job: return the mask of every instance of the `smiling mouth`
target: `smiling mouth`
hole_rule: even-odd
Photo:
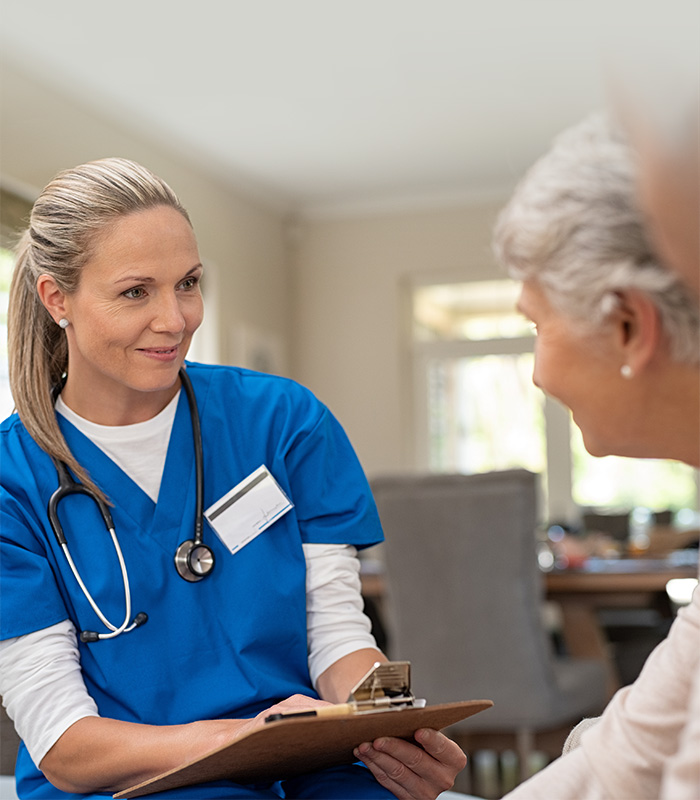
[[[154,347],[150,348],[139,348],[137,349],[143,352],[158,354],[170,354],[176,352],[179,346],[180,345],[174,345],[170,347],[162,347],[158,348]]]

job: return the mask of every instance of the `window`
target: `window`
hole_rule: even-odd
[[[546,468],[543,403],[541,395],[531,383],[533,357],[531,353],[431,359],[427,364],[429,444],[429,466],[432,471],[456,471],[470,473],[521,466],[542,474]]]
[[[519,283],[508,280],[419,286],[413,291],[413,312],[414,334],[416,341],[479,341],[509,338],[532,337],[532,327],[515,308],[519,292]]]
[[[532,383],[534,335],[530,324],[514,309],[520,284],[509,280],[412,286],[414,395],[417,468],[438,472],[481,472],[520,466],[541,474],[547,519],[574,521],[580,507],[613,508],[645,507],[654,510],[695,508],[697,504],[696,472],[688,466],[673,462],[609,457],[596,459],[586,452],[578,429],[558,403],[548,400]]]
[[[592,457],[585,449],[581,434],[576,425],[571,424],[573,468],[573,491],[575,503],[582,507],[647,508],[653,511],[692,509],[697,506],[697,493],[696,470],[680,462],[646,459],[633,459],[610,456],[603,458]]]
[[[15,192],[2,188],[0,192],[0,420],[4,419],[12,413],[14,406],[9,386],[7,346],[7,314],[10,285],[14,263],[14,255],[12,251],[17,237],[17,232],[26,228],[31,208],[31,202],[23,196]]]
[[[0,248],[0,420],[4,419],[12,413],[14,405],[10,391],[8,369],[7,334],[7,314],[10,284],[14,259],[12,252],[4,248]]]

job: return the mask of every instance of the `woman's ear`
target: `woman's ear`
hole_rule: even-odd
[[[621,367],[625,367],[630,376],[637,374],[645,368],[657,353],[662,339],[660,317],[657,307],[648,295],[635,289],[627,289],[617,292],[618,303],[612,317],[615,328],[616,343],[620,351]]]
[[[60,319],[65,318],[66,312],[65,301],[66,297],[65,293],[61,290],[53,277],[44,273],[37,279],[37,292],[40,300],[56,323],[58,324]]]

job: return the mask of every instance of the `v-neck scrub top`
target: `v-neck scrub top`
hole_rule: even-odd
[[[179,543],[192,538],[195,509],[195,473],[192,429],[187,398],[182,392],[175,415],[157,505],[104,453],[60,414],[59,424],[73,454],[111,500],[115,528],[126,564],[132,596],[132,614],[147,612],[148,622],[128,634],[79,646],[83,678],[101,716],[155,725],[180,724],[202,719],[249,717],[296,692],[315,696],[308,672],[304,543],[349,544],[362,548],[383,540],[377,512],[362,469],[338,421],[309,391],[290,380],[236,368],[187,364],[202,422],[205,509],[264,463],[294,505],[291,510],[233,555],[205,521],[204,538],[216,556],[214,571],[202,581],[190,584],[177,574],[173,560]],[[2,496],[0,557],[2,604],[0,639],[17,637],[70,618],[77,630],[105,630],[81,592],[50,527],[45,508],[59,481],[51,460],[31,438],[15,414],[0,426]],[[124,618],[124,591],[116,553],[94,502],[80,495],[62,500],[59,513],[72,556],[85,583],[108,619],[117,622]],[[24,750],[18,760],[18,777],[36,788],[31,797],[65,796],[49,785]],[[52,793],[42,792],[41,780]]]

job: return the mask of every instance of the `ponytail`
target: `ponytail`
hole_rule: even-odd
[[[15,248],[16,262],[10,288],[8,315],[9,378],[16,409],[28,433],[41,448],[51,456],[65,463],[81,481],[104,497],[98,487],[91,481],[87,472],[76,460],[69,449],[58,424],[54,409],[53,388],[60,384],[68,365],[68,350],[65,332],[55,323],[41,302],[36,289],[36,279],[32,261],[31,234],[26,230]]]

